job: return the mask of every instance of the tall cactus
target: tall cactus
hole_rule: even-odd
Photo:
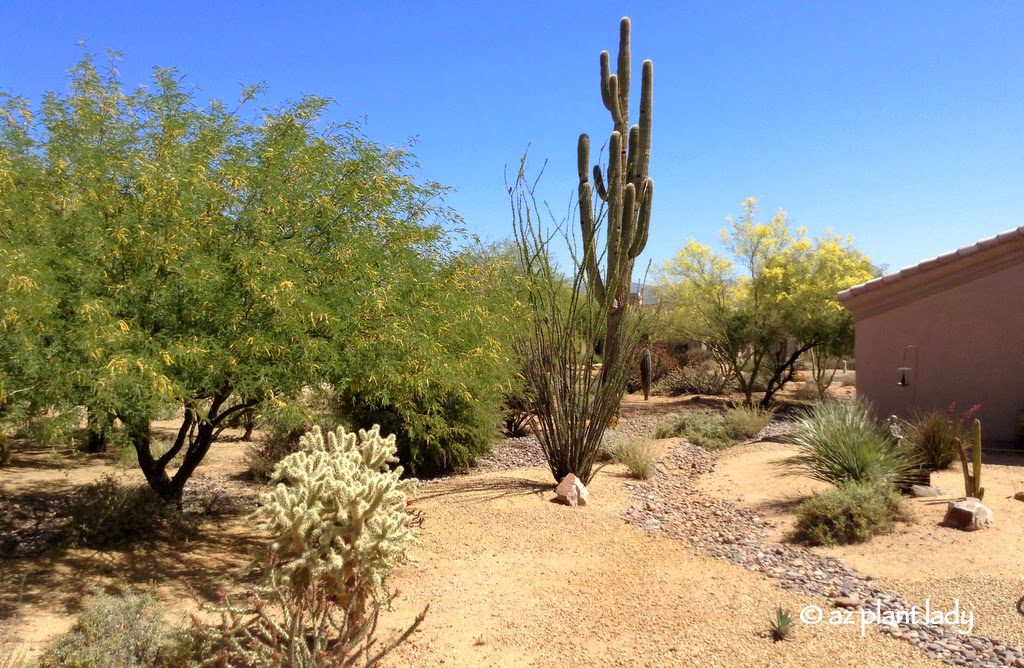
[[[607,179],[603,177],[600,165],[593,165],[593,187],[590,182],[590,140],[586,133],[580,135],[578,142],[578,200],[584,252],[583,258],[589,287],[595,297],[608,311],[603,351],[605,367],[616,364],[623,313],[629,299],[634,262],[647,243],[654,186],[649,174],[653,89],[653,63],[649,60],[643,61],[639,123],[629,126],[630,59],[630,20],[625,16],[621,21],[617,69],[615,75],[610,72],[610,55],[606,50],[600,53],[600,82],[602,101],[612,117],[613,127],[609,140]],[[605,269],[602,276],[597,248],[598,227],[603,214],[606,227]],[[593,194],[594,190],[603,203],[595,213]]]

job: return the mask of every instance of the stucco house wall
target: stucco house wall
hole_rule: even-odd
[[[943,410],[955,401],[960,411],[979,403],[985,443],[998,447],[1013,447],[1018,416],[1024,408],[1024,226],[1014,230],[843,292],[839,297],[855,316],[856,328],[857,393],[871,402],[879,416],[896,415],[907,418],[916,411]],[[913,368],[906,375],[909,386],[899,386],[901,365]]]

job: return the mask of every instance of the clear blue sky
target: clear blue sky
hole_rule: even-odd
[[[531,143],[534,162],[550,159],[543,190],[557,211],[564,211],[575,185],[575,137],[586,130],[598,144],[611,128],[598,91],[598,52],[615,49],[620,15],[632,16],[634,62],[651,57],[656,65],[652,173],[658,187],[647,257],[660,264],[691,237],[713,244],[727,214],[737,213],[744,197],[757,196],[766,215],[784,207],[797,225],[849,234],[877,262],[895,269],[1024,223],[1024,2],[648,2],[408,2],[232,3],[207,0],[203,2],[5,2],[0,9],[0,87],[37,99],[44,90],[64,90],[66,69],[79,58],[79,39],[98,52],[110,47],[125,53],[119,69],[130,86],[144,81],[153,65],[177,65],[206,96],[234,100],[242,84],[265,80],[271,86],[267,104],[313,92],[337,99],[336,119],[365,117],[368,136],[384,144],[402,144],[415,135],[424,175],[457,188],[449,201],[466,219],[467,227],[488,241],[503,238],[511,231],[502,171]]]

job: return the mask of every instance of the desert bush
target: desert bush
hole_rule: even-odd
[[[649,351],[652,388],[671,373],[683,367],[687,360],[687,353],[685,347],[681,344],[663,341],[656,341],[647,346]],[[638,392],[642,390],[642,378],[640,365],[638,364],[633,367],[626,386],[628,392]]]
[[[658,439],[677,437],[683,437],[694,444],[709,450],[723,449],[732,446],[736,441],[722,413],[705,410],[695,410],[680,414],[670,416],[656,427],[654,437]]]
[[[191,650],[188,634],[164,621],[163,609],[151,592],[139,593],[124,591],[116,595],[102,594],[82,613],[70,630],[56,639],[46,648],[38,663],[40,668],[74,667],[79,668],[137,668],[175,667],[189,664]]]
[[[669,371],[661,380],[656,383],[653,389],[654,394],[666,396],[677,396],[685,394],[714,395],[721,395],[727,390],[730,384],[730,377],[721,367],[712,362],[702,362],[697,364],[687,366]]]
[[[774,415],[774,410],[751,406],[741,405],[729,408],[724,413],[725,421],[731,435],[738,440],[748,440],[755,436],[770,423]]]
[[[870,484],[886,482],[897,486],[908,479],[914,464],[889,433],[876,423],[868,406],[861,402],[825,402],[815,406],[797,418],[795,429],[785,438],[799,449],[799,454],[783,461],[783,466],[795,474],[805,474],[815,479],[837,485],[847,482]]]
[[[162,499],[147,486],[130,486],[121,484],[114,475],[107,475],[96,482],[83,486],[77,493],[77,502],[71,506],[72,510],[67,524],[64,529],[64,539],[69,546],[101,549],[123,545],[142,539],[159,537],[176,542],[193,538],[198,534],[198,528],[193,519],[180,511],[172,504]]]
[[[892,529],[894,521],[910,519],[902,498],[889,484],[864,484],[850,481],[815,495],[801,504],[797,511],[796,538],[813,545],[832,545],[864,542],[875,535],[888,532]]]
[[[936,411],[916,415],[903,427],[904,441],[910,457],[919,464],[931,470],[942,470],[950,467],[959,457],[959,442],[968,438],[967,422],[974,416],[980,406],[976,405],[957,417],[955,403],[945,411]]]
[[[656,427],[654,437],[658,439],[676,437],[684,437],[690,442],[706,449],[715,450],[730,447],[738,442],[752,438],[772,420],[773,411],[752,407],[738,406],[722,412],[700,409],[669,416]]]
[[[521,379],[517,379],[509,390],[504,393],[503,405],[503,433],[509,437],[522,437],[527,435],[533,399],[525,382]]]
[[[822,394],[818,387],[813,382],[806,382],[801,385],[796,386],[793,392],[793,397],[801,401],[814,402],[822,399]]]
[[[602,459],[621,464],[626,467],[632,477],[640,479],[647,479],[653,474],[657,461],[657,447],[648,439],[626,434],[618,430],[608,429],[602,437]]]

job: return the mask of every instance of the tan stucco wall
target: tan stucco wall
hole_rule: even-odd
[[[1024,262],[1018,262],[992,273],[967,279],[963,282],[882,310],[853,308],[856,319],[856,373],[858,394],[870,400],[881,417],[894,414],[906,417],[912,414],[915,406],[921,410],[944,409],[955,400],[960,411],[980,402],[982,407],[978,414],[983,423],[985,443],[1006,446],[1012,443],[1018,411],[1024,408]],[[912,349],[908,352],[906,366],[915,367],[908,375],[909,387],[897,386],[904,349],[909,344],[916,346],[917,360]]]

